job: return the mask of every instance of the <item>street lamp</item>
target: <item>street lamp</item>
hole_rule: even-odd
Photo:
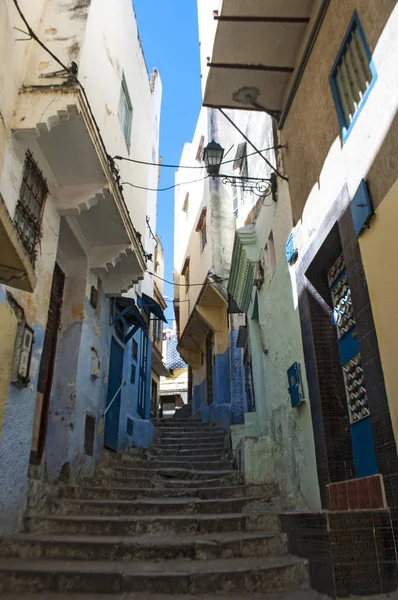
[[[206,147],[204,150],[203,159],[205,163],[207,171],[209,175],[214,177],[219,176],[220,168],[224,153],[224,150],[221,145],[216,142],[213,139]]]
[[[276,200],[276,193],[277,185],[276,174],[272,173],[269,179],[237,176],[230,176],[219,173],[224,154],[224,150],[220,144],[213,140],[204,148],[203,158],[208,175],[213,178],[222,178],[223,184],[228,184],[235,188],[241,188],[245,191],[249,191],[260,197],[265,197],[272,194],[273,199]]]

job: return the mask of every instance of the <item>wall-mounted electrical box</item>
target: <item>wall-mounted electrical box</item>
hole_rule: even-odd
[[[27,387],[29,380],[30,368],[32,351],[34,340],[34,331],[27,325],[25,321],[21,321],[18,323],[14,350],[13,369],[11,383],[20,388]]]
[[[302,382],[301,371],[300,364],[296,362],[287,370],[287,374],[289,385],[288,391],[289,391],[292,407],[295,407],[301,404],[304,400],[304,394]]]

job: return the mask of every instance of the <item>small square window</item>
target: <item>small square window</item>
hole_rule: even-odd
[[[189,203],[189,192],[187,192],[184,201],[183,206],[182,208],[183,212],[188,213]]]
[[[90,292],[90,303],[93,308],[97,309],[98,305],[98,289],[94,286],[92,284]]]
[[[118,113],[119,119],[121,125],[125,140],[128,150],[130,150],[131,127],[132,123],[133,112],[132,105],[129,94],[127,85],[124,74],[123,74],[122,78],[120,96]]]
[[[206,218],[204,218],[201,230],[200,231],[200,241],[201,251],[203,252],[204,249],[207,243],[207,233]]]
[[[200,233],[200,247],[202,253],[207,243],[207,228],[206,219],[207,209],[208,208],[204,207],[201,212],[196,229],[196,231]]]
[[[347,139],[364,105],[377,78],[377,74],[372,59],[371,53],[358,17],[358,13],[355,12],[331,72],[329,79],[342,133],[343,141]]]
[[[274,239],[272,231],[268,238],[267,244],[265,248],[266,254],[267,265],[270,277],[274,275],[276,267],[276,257]]]
[[[185,272],[185,280],[186,292],[188,293],[190,285],[190,276],[189,265],[188,265]]]
[[[136,366],[133,364],[132,363],[131,370],[131,376],[130,380],[131,384],[135,384],[136,374]]]
[[[189,292],[190,282],[190,259],[188,256],[185,260],[181,275],[186,278],[185,279],[185,290],[187,294]]]
[[[203,153],[205,138],[204,136],[201,136],[196,156],[196,161],[201,162],[203,159]]]
[[[36,246],[40,236],[42,219],[45,201],[48,194],[48,190],[46,182],[41,171],[34,160],[30,150],[26,154],[19,197],[16,208],[14,219],[15,225],[23,245],[27,252],[31,260],[33,265],[36,257]]]
[[[137,361],[138,355],[138,345],[137,341],[133,339],[132,344],[132,357],[134,361]]]
[[[233,210],[233,214],[237,219],[238,215],[239,208],[238,189],[237,187],[234,183],[232,186]]]

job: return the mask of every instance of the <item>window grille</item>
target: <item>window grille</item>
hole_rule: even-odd
[[[27,252],[31,260],[33,265],[36,257],[36,246],[41,234],[41,226],[44,207],[46,198],[48,194],[48,187],[42,173],[29,150],[26,154],[19,197],[16,208],[14,219],[15,225],[23,245]]]
[[[340,123],[344,137],[346,137],[357,118],[366,100],[377,77],[365,36],[356,13],[355,13],[348,30],[331,73],[330,81]]]

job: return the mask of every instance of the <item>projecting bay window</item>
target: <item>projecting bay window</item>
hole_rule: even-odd
[[[364,105],[377,78],[377,74],[372,59],[371,53],[358,17],[358,13],[355,12],[334,65],[329,79],[342,133],[343,141],[347,139]]]
[[[14,222],[22,243],[34,265],[36,256],[36,246],[40,238],[42,220],[45,202],[48,192],[47,184],[41,171],[34,160],[30,150],[26,154],[19,197],[17,204],[14,218]]]

